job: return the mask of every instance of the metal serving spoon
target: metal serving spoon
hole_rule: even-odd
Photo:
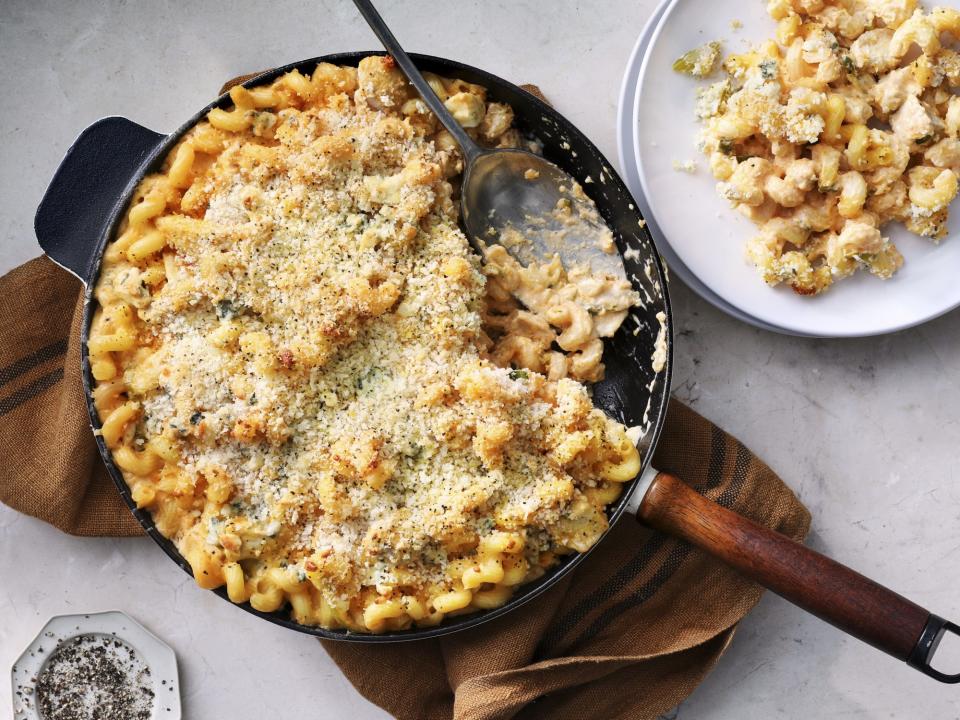
[[[500,241],[506,231],[513,228],[527,242],[504,244],[522,263],[549,261],[557,254],[566,269],[585,264],[594,271],[625,278],[622,262],[616,253],[605,252],[595,240],[606,227],[588,199],[573,190],[577,182],[556,165],[533,153],[517,149],[488,149],[477,144],[454,118],[403,49],[369,0],[354,0],[354,4],[426,104],[460,146],[465,161],[461,190],[461,220],[471,245],[483,258],[486,246]],[[570,211],[563,220],[556,212],[559,203],[569,203]]]

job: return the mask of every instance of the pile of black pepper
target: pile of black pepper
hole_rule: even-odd
[[[154,697],[150,670],[132,648],[117,638],[104,635],[89,634],[67,639],[53,653],[46,662],[37,677],[35,688],[35,703],[43,720],[151,720]]]

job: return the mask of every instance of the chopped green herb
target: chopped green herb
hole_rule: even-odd
[[[354,384],[356,389],[361,391],[370,387],[384,374],[382,368],[378,367],[372,367],[366,371],[363,375],[357,377]]]
[[[216,304],[216,313],[218,318],[223,319],[231,319],[235,313],[235,308],[231,300],[227,299],[221,299]]]
[[[719,142],[718,148],[723,154],[730,155],[734,153],[734,140],[727,138],[722,138]]]
[[[515,381],[519,379],[528,379],[528,372],[523,369],[518,369],[510,371],[509,375],[510,379]]]
[[[775,80],[778,76],[778,65],[777,61],[773,59],[769,59],[760,63],[759,67],[763,80]]]
[[[916,145],[924,145],[929,143],[933,140],[933,135],[927,134],[915,140]]]
[[[841,63],[845,71],[850,74],[855,74],[857,71],[856,65],[851,57],[846,55],[841,58]]]
[[[488,517],[480,518],[477,524],[477,528],[479,533],[484,534],[492,532],[496,528],[495,522],[492,518]]]
[[[698,78],[708,77],[714,70],[720,57],[721,43],[714,41],[689,51],[675,61],[672,67],[677,72]]]

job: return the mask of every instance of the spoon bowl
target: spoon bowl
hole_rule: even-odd
[[[461,217],[465,232],[476,250],[483,255],[487,246],[493,243],[501,244],[524,265],[546,261],[558,254],[565,268],[588,266],[592,271],[625,278],[623,265],[612,241],[612,235],[593,204],[582,192],[574,179],[548,160],[528,151],[499,149],[477,153],[467,165],[461,189]]]

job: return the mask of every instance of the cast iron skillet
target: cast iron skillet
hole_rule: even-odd
[[[805,609],[942,682],[960,682],[960,673],[950,676],[929,666],[938,644],[947,631],[960,635],[960,628],[845,567],[713,503],[671,476],[648,467],[665,418],[672,365],[671,314],[663,268],[654,244],[626,187],[596,148],[560,114],[534,96],[497,77],[473,67],[431,56],[413,55],[420,69],[484,85],[492,99],[508,103],[515,110],[517,127],[543,141],[545,156],[579,180],[614,233],[627,274],[644,301],[605,348],[606,379],[594,387],[594,403],[623,423],[647,427],[639,446],[645,470],[627,486],[621,498],[607,510],[611,526],[628,509],[647,525],[690,542]],[[92,401],[92,378],[85,346],[95,305],[92,295],[100,270],[102,254],[142,176],[157,169],[176,141],[212,108],[231,103],[224,94],[167,137],[120,117],[105,118],[85,130],[67,153],[38,209],[35,225],[41,247],[55,261],[86,283],[82,331],[83,382],[93,428],[100,426]],[[437,627],[377,634],[360,634],[300,625],[281,612],[261,613],[243,603],[245,610],[284,627],[329,639],[374,643],[435,637],[471,627],[500,616],[541,594],[586,558],[588,552],[568,556],[538,580],[518,588],[515,596],[501,608],[449,618]],[[149,513],[137,509],[123,478],[99,435],[96,442],[109,472],[121,495],[145,530],[188,574],[191,568],[173,544],[159,533]],[[267,72],[243,83],[249,87],[268,82],[293,68],[309,73],[319,61],[354,66],[371,51],[312,58]],[[667,362],[661,374],[652,371],[651,358],[659,326],[658,313],[666,315]],[[223,587],[214,591],[227,600]]]
[[[623,260],[636,290],[648,301],[610,342],[604,356],[607,378],[593,388],[596,404],[628,426],[641,424],[646,414],[650,426],[640,447],[646,465],[660,431],[667,406],[670,371],[670,341],[667,367],[655,377],[650,362],[659,325],[656,313],[663,312],[670,328],[670,310],[660,258],[626,187],[593,144],[550,106],[511,83],[473,67],[431,56],[413,55],[420,68],[453,78],[459,78],[488,87],[489,98],[512,105],[520,132],[533,132],[543,143],[545,156],[582,181],[591,177],[592,181],[583,185],[610,227],[616,228],[619,251],[636,250]],[[93,427],[101,426],[92,402],[93,381],[85,347],[96,302],[93,295],[105,246],[112,237],[135,188],[144,175],[157,170],[173,145],[214,107],[230,105],[229,95],[222,95],[169,135],[156,133],[121,117],[106,117],[87,128],[68,151],[38,208],[35,225],[40,245],[52,259],[86,283],[82,331],[84,389]],[[244,602],[243,609],[282,626],[329,639],[380,642],[434,637],[471,627],[504,614],[547,590],[587,556],[583,553],[569,556],[538,580],[521,587],[508,604],[492,610],[451,618],[437,627],[371,635],[301,625],[288,618],[284,611],[263,614]],[[109,473],[127,505],[148,534],[189,574],[191,568],[172,542],[159,533],[149,512],[137,509],[129,489],[100,436],[96,441]],[[355,66],[373,51],[330,55],[298,62],[266,72],[244,83],[248,87],[264,84],[293,69],[310,74],[318,62]],[[608,511],[611,524],[622,514],[635,480]],[[214,591],[226,599],[224,588]]]

